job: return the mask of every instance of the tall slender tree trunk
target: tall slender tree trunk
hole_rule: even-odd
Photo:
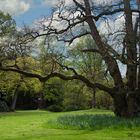
[[[15,111],[17,100],[18,96],[18,92],[15,92],[12,102],[11,109],[11,111]]]
[[[138,74],[138,81],[137,79],[138,84],[137,82],[138,86],[137,86],[140,90],[140,13],[139,13],[138,20],[138,32],[139,30],[138,35],[138,49],[139,53],[138,51],[139,56],[137,57],[139,57],[138,66],[138,72],[137,70]],[[138,9],[140,12],[140,0],[137,0],[138,8]],[[136,33],[137,33],[137,32],[136,31]]]
[[[18,84],[15,91],[13,98],[11,107],[11,111],[15,111],[17,101],[18,95],[20,84],[19,82]]]
[[[19,89],[24,79],[24,76],[22,75],[20,75],[20,79],[17,85],[16,86],[15,92],[12,100],[11,109],[13,111],[15,111],[16,107],[17,99],[18,99]]]
[[[96,90],[94,88],[92,91],[92,108],[96,108]]]
[[[137,56],[136,41],[136,35],[133,28],[132,14],[130,2],[129,0],[123,0],[124,4],[124,10],[125,20],[126,34],[126,38],[125,42],[127,53],[127,59],[129,62],[127,65],[127,76],[128,84],[127,82],[128,86],[128,91],[135,91],[137,85],[136,83],[137,79],[136,81],[137,73],[137,63],[136,65],[137,60]]]
[[[44,95],[45,83],[46,82],[43,82],[41,83],[42,87],[38,100],[38,109],[44,109],[45,107]]]

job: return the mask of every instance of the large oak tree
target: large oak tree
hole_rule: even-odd
[[[107,69],[114,82],[114,87],[108,87],[100,83],[95,83],[91,81],[83,76],[78,74],[74,69],[64,66],[62,67],[73,72],[73,75],[69,75],[67,76],[56,72],[52,72],[43,76],[25,71],[17,69],[1,67],[1,70],[18,72],[27,76],[32,77],[36,77],[41,81],[45,81],[53,77],[59,77],[64,80],[69,80],[78,79],[84,82],[88,86],[92,88],[97,88],[105,91],[113,97],[115,110],[114,111],[117,116],[128,117],[132,117],[140,115],[140,52],[140,32],[139,34],[140,26],[140,10],[139,6],[140,2],[139,0],[115,0],[108,3],[97,3],[97,0],[72,0],[68,3],[64,0],[60,0],[58,4],[54,9],[54,14],[49,18],[47,20],[45,19],[40,22],[42,26],[42,31],[32,31],[27,34],[28,35],[30,34],[34,39],[41,36],[54,36],[60,41],[72,43],[76,39],[86,35],[90,34],[92,38],[95,42],[97,46],[97,49],[90,49],[84,50],[85,53],[88,52],[94,53],[95,52],[101,55],[102,58],[107,67]],[[100,33],[100,25],[105,21],[109,22],[115,19],[120,16],[124,16],[124,21],[122,24],[122,28],[114,31],[112,30],[106,37]],[[121,63],[126,67],[127,71],[125,76],[127,80],[124,83],[123,77],[121,73],[122,71],[119,65]]]

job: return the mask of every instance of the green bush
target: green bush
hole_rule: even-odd
[[[98,91],[96,94],[96,104],[97,108],[106,109],[114,110],[113,109],[113,101],[110,95],[102,91]]]
[[[75,105],[67,105],[64,110],[65,111],[73,111],[80,110],[79,106]]]
[[[47,110],[54,112],[59,112],[63,111],[63,106],[59,105],[52,105],[48,107]]]
[[[9,108],[5,101],[1,101],[0,99],[0,112],[8,112],[9,110]]]

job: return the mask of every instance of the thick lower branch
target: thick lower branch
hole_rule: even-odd
[[[51,73],[46,76],[41,76],[41,75],[28,72],[17,69],[9,68],[0,68],[1,71],[9,71],[14,72],[25,75],[26,76],[32,78],[36,78],[38,79],[42,82],[44,82],[54,77],[57,77],[63,80],[67,80],[65,81],[72,80],[79,80],[86,84],[88,87],[93,88],[97,88],[104,91],[108,93],[113,97],[113,88],[110,88],[103,85],[99,83],[93,83],[89,80],[83,76],[81,75],[75,74],[77,75],[68,76],[58,73]]]

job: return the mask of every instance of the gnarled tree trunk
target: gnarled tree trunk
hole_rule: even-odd
[[[123,92],[123,90],[121,91],[116,93],[114,97],[113,96],[114,102],[114,114],[115,112],[116,116],[123,117],[135,117],[140,116],[140,98],[139,93],[140,95],[140,90],[136,90],[131,92],[128,92],[124,90]]]

